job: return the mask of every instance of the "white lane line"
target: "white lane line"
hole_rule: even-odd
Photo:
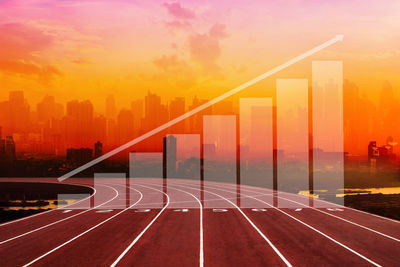
[[[196,200],[199,205],[200,211],[200,236],[199,255],[199,266],[202,267],[204,266],[204,258],[203,231],[203,206],[201,202],[196,196],[191,193],[184,190],[179,189],[175,187],[169,186],[167,187],[171,189],[172,189],[188,194],[194,198]],[[182,208],[184,209],[178,209],[183,212],[186,212],[190,211],[186,208]],[[178,210],[173,210],[176,211]]]
[[[373,229],[357,223],[346,219],[342,217],[324,211],[307,205],[287,198],[282,197],[278,195],[277,197],[281,199],[287,200],[297,204],[299,204],[305,207],[327,215],[338,219],[354,225],[356,226],[375,233],[384,237],[388,238],[397,242],[400,242],[400,239],[394,237],[383,233]],[[254,193],[258,193],[259,194],[260,192],[252,190],[242,188],[242,190]],[[217,186],[222,187],[222,185],[214,185]],[[288,194],[290,193],[283,192],[283,193]],[[346,208],[342,206],[341,206],[339,207]]]
[[[36,258],[30,262],[22,266],[24,267],[29,266],[43,258],[57,250],[72,242],[82,236],[102,225],[126,211],[132,207],[136,205],[136,203],[140,202],[143,197],[143,195],[140,191],[130,187],[127,187],[136,191],[140,194],[140,198],[135,203],[121,211],[117,213],[105,220],[99,223],[85,231],[76,236],[60,245]]]
[[[21,221],[33,218],[37,216],[45,214],[56,211],[62,209],[64,209],[74,204],[76,204],[88,199],[92,198],[96,194],[96,190],[95,188],[85,184],[70,184],[72,185],[88,187],[92,189],[93,189],[93,193],[89,196],[85,198],[65,206],[50,210],[38,213],[25,217],[0,224],[0,227],[15,223]],[[48,183],[61,184],[58,182],[39,182],[35,181],[35,183]]]
[[[163,212],[168,206],[170,201],[168,194],[164,193],[164,192],[157,189],[146,186],[139,184],[134,184],[140,186],[158,191],[167,196],[167,203],[153,219],[142,231],[131,243],[118,257],[110,266],[112,267],[117,265],[118,263],[127,253],[138,241],[151,226]]]
[[[398,220],[393,219],[385,217],[375,214],[367,212],[349,207],[343,206],[335,203],[329,202],[322,200],[317,200],[320,202],[325,203],[331,205],[337,206],[339,208],[343,208],[347,210],[350,210],[369,215],[385,220],[396,223],[400,223],[400,221]],[[309,199],[308,197],[301,195],[296,195],[296,197],[305,199]],[[249,190],[251,191],[251,186],[241,185],[243,189],[244,187],[249,188],[250,188]],[[290,194],[286,192],[285,192],[281,192],[288,195]],[[260,193],[261,192],[253,191],[254,192]],[[263,188],[262,188],[262,190],[267,190]],[[270,190],[266,192],[270,192],[272,190]],[[297,201],[296,203],[298,203]]]
[[[310,225],[291,215],[282,210],[271,205],[266,202],[256,198],[248,195],[243,195],[265,204],[278,211],[286,215],[296,221],[300,223],[318,233],[335,243],[339,245],[347,250],[351,252],[375,266],[382,266],[377,263],[373,261],[365,256],[347,246],[338,241],[326,234],[317,229]],[[223,191],[231,193],[236,193],[236,191],[233,191],[221,189],[216,187],[208,186],[203,186],[205,187],[212,188],[216,190]],[[250,191],[245,189],[244,189],[243,191]],[[240,195],[242,195],[241,192]]]
[[[287,266],[292,266],[290,263],[283,255],[273,244],[262,232],[250,219],[237,205],[228,199],[213,192],[212,192],[205,190],[201,190],[201,191],[209,193],[221,198],[228,202],[240,212],[243,216],[250,224],[259,234],[268,244],[275,252]],[[179,184],[174,182],[173,184],[176,186],[187,188],[197,189],[198,188],[188,187],[189,186]]]
[[[70,219],[77,216],[81,215],[99,207],[110,202],[116,198],[117,198],[119,194],[117,190],[115,188],[105,185],[102,186],[108,187],[115,191],[116,193],[116,195],[114,197],[107,201],[101,204],[89,209],[83,211],[65,218],[61,219],[51,223],[32,230],[24,233],[2,241],[1,240],[0,245],[2,245],[13,240],[17,239],[30,234],[41,230],[51,226]]]
[[[73,210],[66,210],[61,213],[68,213],[72,211]]]

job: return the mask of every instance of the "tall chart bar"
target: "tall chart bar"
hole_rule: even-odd
[[[183,185],[191,187],[196,189],[190,189],[189,192],[199,199],[201,198],[200,189],[200,134],[172,134],[166,136],[164,139],[165,163],[167,183],[167,192],[173,194],[175,198],[175,202],[170,204],[169,208],[198,208],[199,206],[197,201],[193,197],[186,193],[180,191],[175,189],[186,190],[183,188],[177,187],[177,185]]]
[[[137,207],[145,209],[154,208],[162,208],[165,202],[163,182],[163,153],[141,152],[131,152],[129,160],[129,185],[134,188],[142,192],[144,197]],[[132,205],[135,199],[133,195],[138,193],[131,191],[131,195],[130,200]],[[151,187],[155,189],[146,188]]]
[[[291,208],[304,207],[302,204],[308,205],[309,199],[286,194],[283,192],[289,192],[297,194],[309,190],[309,159],[308,152],[309,148],[308,123],[308,80],[304,79],[278,79],[276,88],[277,114],[277,173],[278,207],[285,208]]]
[[[94,196],[94,206],[100,205],[97,209],[124,209],[126,206],[126,196],[127,198],[126,189],[126,173],[94,173],[94,188],[96,189],[96,193]],[[114,197],[116,193],[115,189],[118,193],[117,197],[111,201],[106,202]],[[103,203],[108,202],[105,204]]]
[[[269,189],[273,190],[273,121],[272,98],[240,98],[240,176],[241,186],[250,185]],[[242,208],[260,208],[269,207],[267,204],[240,196],[240,202]],[[263,201],[271,205],[273,204],[273,199],[272,194],[261,197]]]
[[[203,147],[204,169],[204,180],[205,184],[212,184],[212,181],[223,182],[236,185],[236,115],[207,115],[203,117]],[[204,193],[205,207],[210,208],[231,208],[232,206],[226,201],[219,199],[215,195]],[[236,195],[232,200],[232,202],[236,203]]]
[[[314,193],[319,195],[319,199],[324,200],[331,201],[344,206],[344,198],[335,198],[336,194],[340,193],[344,186],[344,171],[343,160],[344,160],[343,135],[343,69],[341,61],[312,61],[312,93],[313,115],[313,177]],[[323,201],[315,201],[314,205],[317,207],[329,207],[333,205],[328,202]]]

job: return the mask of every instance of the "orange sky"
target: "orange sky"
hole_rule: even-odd
[[[311,60],[320,59],[344,60],[344,77],[356,83],[370,99],[376,98],[385,80],[389,80],[395,90],[400,86],[400,37],[399,30],[400,2],[396,1],[338,1],[257,1],[199,1],[170,2],[166,1],[105,1],[101,0],[77,1],[72,0],[56,1],[29,0],[25,1],[1,0],[0,5],[0,75],[1,89],[0,100],[6,99],[10,90],[23,90],[30,103],[34,105],[47,94],[55,96],[58,102],[64,102],[74,99],[90,99],[101,113],[104,109],[105,99],[109,93],[114,94],[119,107],[128,107],[132,99],[143,97],[149,90],[163,96],[164,100],[178,96],[211,98],[331,38],[340,32],[345,35],[344,42],[330,47],[307,60],[273,77],[256,87],[260,89],[274,85],[274,78],[308,78],[311,70]],[[394,95],[399,96],[397,89]]]

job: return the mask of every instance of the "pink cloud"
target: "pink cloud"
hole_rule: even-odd
[[[211,72],[218,73],[220,69],[217,63],[218,58],[219,58],[221,53],[220,40],[228,36],[226,29],[226,25],[217,23],[212,26],[207,34],[194,34],[189,37],[189,45],[191,58],[202,66],[205,71],[211,73]]]
[[[213,25],[209,31],[209,35],[212,37],[217,38],[223,39],[221,38],[226,38],[228,35],[226,31],[226,25],[224,24],[217,23]]]
[[[41,58],[37,55],[53,44],[53,38],[40,30],[33,27],[17,23],[13,24],[4,24],[0,25],[0,43],[2,44],[2,48],[0,51],[0,71],[7,74],[35,75],[39,78],[41,82],[47,82],[53,77],[62,75],[61,71],[54,66],[41,63]]]
[[[192,19],[195,17],[195,13],[192,10],[182,7],[180,3],[175,2],[170,4],[168,3],[164,3],[163,5],[167,10],[169,14],[178,19]]]

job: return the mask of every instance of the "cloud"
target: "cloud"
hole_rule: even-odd
[[[173,20],[175,21],[167,22],[164,24],[169,28],[173,30],[184,30],[189,29],[191,25],[188,22],[184,21],[182,22],[177,20]]]
[[[191,58],[195,61],[201,65],[206,72],[213,72],[217,75],[220,70],[219,66],[217,65],[217,61],[221,53],[220,39],[227,37],[226,26],[222,24],[217,23],[211,27],[207,34],[194,34],[189,37],[189,45]]]
[[[219,39],[225,38],[229,36],[228,35],[226,31],[226,25],[224,24],[217,23],[213,25],[209,31],[209,35],[212,37]]]
[[[1,46],[0,55],[0,59],[32,59],[34,54],[48,47],[53,43],[53,39],[51,36],[47,35],[38,29],[33,27],[18,23],[13,23],[11,24],[4,24],[0,25],[0,40]]]
[[[169,55],[163,55],[160,57],[156,58],[153,62],[155,65],[156,66],[162,70],[167,71],[169,71],[183,68],[188,67],[187,63],[184,61],[179,59],[177,55],[174,54],[174,55],[167,56]]]
[[[170,4],[168,3],[164,3],[163,6],[167,9],[168,13],[177,19],[191,19],[195,18],[195,14],[192,10],[182,7],[180,3],[175,2]]]
[[[87,58],[80,57],[75,59],[74,59],[70,62],[80,65],[89,65],[93,63],[92,60],[91,60]]]
[[[52,65],[41,63],[40,53],[53,44],[53,37],[47,35],[39,29],[24,24],[14,23],[12,24],[4,24],[0,25],[0,41],[1,45],[0,56],[0,71],[6,74],[33,75],[37,76],[41,82],[48,82],[55,76],[61,76],[62,74],[58,68]]]

